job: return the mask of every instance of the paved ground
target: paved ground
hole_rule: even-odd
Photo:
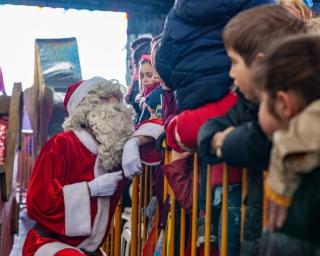
[[[21,256],[22,254],[22,249],[25,238],[28,231],[34,224],[34,222],[28,218],[26,211],[26,209],[24,209],[20,212],[19,229],[19,235],[15,237],[13,248],[11,252],[10,256]]]

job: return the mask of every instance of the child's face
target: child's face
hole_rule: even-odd
[[[145,89],[154,84],[155,82],[154,71],[150,63],[145,63],[141,65],[140,66],[140,81],[143,89]]]
[[[281,121],[274,117],[274,116],[270,111],[268,107],[268,96],[266,92],[262,90],[259,94],[260,101],[258,118],[259,116],[259,122],[263,131],[269,136],[272,136],[273,133],[281,127]]]
[[[255,98],[255,94],[254,90],[250,87],[250,83],[251,71],[249,67],[245,64],[244,60],[237,52],[230,48],[227,48],[227,53],[230,59],[232,64],[229,73],[230,77],[234,80],[234,83],[244,95],[247,99],[252,100],[256,99]]]
[[[262,90],[259,94],[260,101],[259,112],[259,121],[262,128],[265,133],[270,136],[276,131],[280,129],[287,129],[289,125],[290,120],[295,116],[303,109],[302,104],[300,99],[294,92],[290,91],[277,91],[276,97],[273,101],[273,107],[275,114],[271,113],[270,109],[268,104],[270,99],[268,98],[270,97],[267,92]],[[277,115],[277,117],[274,116]]]

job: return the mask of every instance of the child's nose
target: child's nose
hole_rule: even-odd
[[[145,83],[149,82],[148,81],[148,78],[143,78],[142,82]]]

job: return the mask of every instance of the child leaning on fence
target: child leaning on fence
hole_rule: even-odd
[[[250,80],[252,69],[259,60],[263,58],[264,54],[271,43],[284,37],[306,32],[306,25],[304,21],[293,16],[288,9],[282,6],[273,5],[258,7],[242,12],[232,19],[227,25],[224,30],[223,37],[225,46],[232,63],[229,75],[234,79],[235,86],[240,90],[237,104],[225,116],[218,118],[209,120],[201,129],[198,137],[199,155],[209,163],[216,163],[220,161],[224,161],[229,165],[244,167],[249,169],[248,180],[248,193],[245,201],[246,205],[246,211],[244,231],[244,239],[242,243],[241,252],[244,255],[250,255],[253,248],[254,242],[261,234],[262,214],[262,170],[267,168],[271,145],[270,141],[263,133],[258,122],[258,106],[254,101],[254,89],[251,85]]]
[[[278,232],[272,233],[262,238],[260,255],[313,255],[320,244],[320,157],[320,75],[320,35],[305,35],[287,39],[274,46],[257,67],[254,73],[254,82],[259,89],[260,102],[259,119],[261,126],[265,133],[272,137],[273,143],[268,177],[265,188],[266,195],[269,200],[268,230]],[[293,243],[300,247],[289,246]],[[294,251],[300,248],[300,252]]]

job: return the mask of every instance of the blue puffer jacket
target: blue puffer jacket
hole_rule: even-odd
[[[259,5],[273,3],[273,0],[176,0],[175,4],[168,14],[163,34],[162,42],[156,56],[156,68],[161,77],[168,86],[175,91],[179,112],[188,109],[194,109],[209,102],[213,102],[221,98],[226,95],[231,84],[231,80],[228,74],[230,66],[230,62],[223,45],[222,36],[222,32],[223,28],[231,18],[241,11]]]

